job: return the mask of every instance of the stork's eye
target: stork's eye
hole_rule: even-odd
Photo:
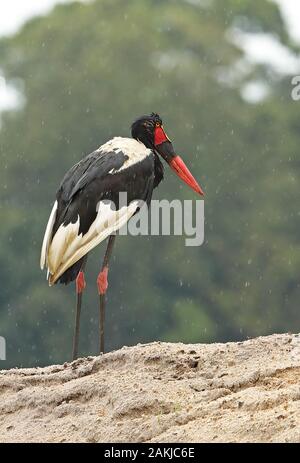
[[[160,127],[162,125],[158,122],[157,121],[155,125],[157,126],[155,127]]]

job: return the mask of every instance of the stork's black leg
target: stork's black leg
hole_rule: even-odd
[[[115,233],[114,235],[110,235],[102,266],[101,271],[98,276],[97,281],[99,296],[100,311],[99,318],[99,335],[100,353],[104,353],[104,333],[105,311],[105,295],[107,290],[108,284],[107,278],[108,274],[108,265],[112,252],[113,245],[116,237]]]
[[[86,285],[84,275],[84,270],[86,265],[87,259],[87,254],[83,260],[80,272],[78,274],[76,280],[76,293],[77,299],[76,304],[75,327],[73,342],[73,347],[72,360],[75,360],[78,356],[79,335],[80,327],[80,319],[82,300],[82,294],[84,290]]]

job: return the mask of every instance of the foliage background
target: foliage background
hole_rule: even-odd
[[[266,65],[255,65],[247,61],[241,48],[231,39],[233,32],[271,34],[294,54],[300,52],[289,37],[276,5],[266,0],[181,1],[176,0],[99,0],[92,2],[57,6],[48,16],[31,20],[15,36],[0,40],[0,68],[6,79],[20,91],[24,103],[17,109],[1,115],[0,144],[1,165],[0,178],[0,282],[0,333],[7,341],[7,361],[0,363],[2,367],[40,365],[62,362],[70,358],[74,313],[74,288],[57,286],[49,289],[38,264],[42,237],[57,187],[65,171],[84,155],[115,135],[128,136],[131,121],[140,114],[156,111],[163,117],[167,131],[177,149],[205,189],[206,239],[200,248],[185,247],[183,237],[122,237],[117,240],[111,271],[107,323],[107,349],[154,340],[197,342],[237,340],[268,333],[300,330],[299,303],[299,223],[300,219],[299,196],[299,104],[291,99],[291,76],[279,74]],[[94,251],[89,263],[82,322],[81,351],[83,355],[96,353],[98,313],[95,281],[103,251],[102,245]],[[154,198],[196,198],[166,170],[166,179],[155,193]],[[268,96],[254,105],[246,101],[241,92],[248,82],[258,82],[267,86]]]

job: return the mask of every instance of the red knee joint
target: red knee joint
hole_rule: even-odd
[[[108,267],[106,266],[99,274],[97,278],[97,281],[98,291],[100,295],[104,295],[106,293],[108,286],[108,278],[107,280],[108,272]]]
[[[78,294],[82,293],[86,286],[86,284],[84,276],[84,272],[82,271],[80,271],[77,276],[76,281],[76,291]]]

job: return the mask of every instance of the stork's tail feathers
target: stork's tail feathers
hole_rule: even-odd
[[[44,237],[41,251],[40,262],[40,266],[42,270],[47,264],[47,257],[49,246],[51,239],[53,226],[56,218],[57,209],[58,205],[57,201],[55,201],[48,221]]]
[[[68,284],[75,280],[77,276],[81,269],[83,263],[84,257],[75,263],[60,276],[55,282],[56,283],[60,282],[59,283],[67,285]]]

